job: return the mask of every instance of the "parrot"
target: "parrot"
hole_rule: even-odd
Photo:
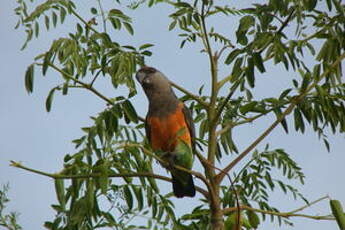
[[[163,160],[167,162],[167,166],[162,165],[171,173],[173,192],[177,198],[190,197],[195,197],[195,188],[192,175],[184,171],[174,168],[174,166],[180,166],[187,169],[191,169],[193,164],[195,148],[195,128],[190,110],[177,97],[172,89],[169,79],[160,71],[152,67],[145,66],[137,71],[136,78],[142,87],[147,97],[149,103],[148,110],[145,121],[145,129],[147,138],[150,145],[155,154]]]

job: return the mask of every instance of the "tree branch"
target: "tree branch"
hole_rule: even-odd
[[[84,86],[84,88],[85,88],[91,91],[98,96],[109,103],[109,104],[114,105],[114,103],[96,90],[92,87],[100,72],[96,74],[96,75],[90,84],[88,84],[81,82],[77,82],[80,84]],[[95,33],[99,34],[101,32],[99,32],[95,29],[76,12],[72,9],[71,10],[71,14],[72,14],[78,18],[84,25]],[[101,5],[100,1],[99,0],[99,5],[102,12],[103,23],[104,25],[104,29],[106,32],[106,24],[104,16],[104,12]],[[143,122],[145,122],[145,118],[138,116],[138,119]],[[71,77],[73,78],[72,80],[75,78]],[[75,80],[77,80],[76,78]],[[86,86],[88,87],[85,87]]]
[[[312,206],[313,205],[325,199],[329,199],[330,198],[327,194],[326,196],[324,196],[314,201],[307,204],[306,205],[296,209],[290,212],[291,213],[296,213],[305,209]]]
[[[290,13],[286,19],[282,24],[280,28],[278,29],[277,33],[281,33],[286,26],[287,26],[292,17],[294,12],[295,12],[295,9],[292,9]]]
[[[209,140],[208,157],[208,161],[212,164],[214,164],[215,153],[216,149],[216,138],[215,134],[216,124],[215,118],[216,108],[216,103],[218,91],[217,80],[217,65],[215,57],[213,55],[212,49],[210,45],[208,34],[205,21],[205,5],[204,0],[202,3],[200,19],[201,23],[201,28],[203,36],[202,36],[204,43],[204,45],[208,55],[211,68],[211,88],[212,86],[211,92],[211,96],[210,105],[208,109],[208,117],[210,121],[209,130]]]
[[[194,100],[198,102],[206,108],[208,108],[210,104],[205,101],[200,97],[194,94],[180,86],[175,83],[171,81],[170,82],[170,83],[173,87],[187,95],[194,99]]]
[[[306,205],[289,212],[278,212],[266,210],[259,209],[248,206],[245,205],[240,207],[241,210],[248,210],[265,214],[283,217],[285,218],[292,217],[301,217],[318,220],[335,220],[335,218],[331,216],[315,216],[303,214],[298,214],[297,212],[301,211],[323,200],[328,199],[329,199],[329,196],[324,196]],[[233,207],[231,208],[227,208],[223,209],[223,214],[226,215],[230,213],[238,210],[238,208],[237,207]]]
[[[169,163],[159,157],[152,152],[141,145],[139,144],[129,143],[125,143],[121,145],[116,149],[123,148],[134,147],[139,148],[147,155],[154,158],[156,160],[161,164],[166,167],[170,166]],[[210,186],[209,183],[205,177],[200,173],[177,165],[173,165],[173,167],[177,169],[193,175],[198,178],[205,183],[205,184],[208,188]]]
[[[19,163],[14,161],[9,161],[11,162],[10,166],[18,168],[40,175],[48,177],[54,179],[71,179],[96,178],[103,177],[106,175],[97,173],[83,174],[71,175],[67,175],[56,173],[49,173],[34,169],[26,167]],[[168,177],[148,172],[132,172],[130,173],[118,173],[120,174],[112,173],[108,174],[105,176],[109,178],[128,177],[148,177],[157,179],[169,182],[173,181]],[[197,186],[195,186],[196,190],[205,196],[205,198],[208,198],[208,192],[201,188]]]
[[[290,21],[292,17],[294,12],[295,12],[295,9],[292,9],[292,10],[288,16],[282,24],[278,30],[275,34],[277,35],[281,33],[283,31]],[[266,44],[259,52],[260,53],[264,51],[268,46],[274,38],[274,35]]]
[[[64,78],[66,78],[82,86],[82,88],[84,88],[90,91],[111,105],[114,105],[114,102],[102,94],[91,85],[81,81],[75,78],[69,74],[62,70],[52,63],[49,63],[48,65],[58,72],[62,74]],[[145,118],[138,116],[138,119],[143,122],[145,121]],[[35,63],[38,65],[44,65],[41,63]]]
[[[209,3],[209,8],[213,3],[206,1],[202,1],[200,20],[201,22],[201,29],[202,37],[208,56],[211,69],[211,90],[210,105],[208,108],[207,113],[209,121],[208,135],[209,135],[208,155],[207,160],[211,165],[215,165],[215,158],[217,146],[216,128],[219,121],[215,118],[216,112],[216,105],[218,93],[219,92],[217,83],[218,83],[217,77],[218,72],[217,67],[217,58],[213,54],[210,44],[207,30],[205,20],[206,17],[205,12],[205,4]],[[212,229],[216,230],[220,230],[224,228],[224,222],[222,217],[221,208],[221,202],[219,198],[219,184],[215,179],[215,172],[214,168],[207,167],[205,171],[210,183],[212,189],[209,188],[210,194],[211,192],[209,201],[211,212],[211,221]]]
[[[319,79],[313,82],[305,91],[300,93],[300,95],[295,97],[291,102],[287,109],[277,118],[275,122],[273,122],[271,126],[270,126],[251,144],[239,155],[229,164],[224,168],[223,172],[221,172],[216,176],[216,180],[221,181],[224,177],[225,176],[224,172],[228,172],[239,162],[257,146],[265,137],[269,135],[274,128],[289,114],[290,114],[298,103],[324,78],[345,58],[345,53],[343,53],[319,78]]]
[[[289,212],[279,212],[264,210],[254,208],[247,206],[241,206],[240,209],[243,210],[248,210],[265,214],[283,217],[285,218],[292,217],[302,217],[317,220],[335,220],[335,218],[331,216],[317,216],[302,214],[293,213]],[[223,209],[223,214],[227,214],[232,212],[237,211],[238,208],[236,207],[232,207],[234,208],[229,208]]]
[[[228,130],[237,126],[253,122],[255,120],[263,116],[268,114],[278,108],[280,108],[292,102],[290,101],[288,101],[284,103],[274,107],[270,109],[264,113],[259,114],[248,118],[243,118],[245,119],[235,122],[230,122],[226,123],[224,127],[216,132],[217,137],[218,136],[223,134],[228,131]]]
[[[218,110],[216,115],[215,117],[216,121],[220,116],[225,106],[228,102],[236,90],[240,83],[238,82],[236,82],[223,102]],[[289,21],[290,21],[293,14],[295,10],[293,9],[290,13],[288,17],[286,19],[282,24],[277,33],[281,33],[283,29],[287,26]],[[221,80],[217,85],[218,85],[218,89],[222,87],[227,81],[231,79],[232,76],[231,75]],[[231,128],[232,126],[230,125],[227,129],[227,130]],[[224,49],[220,50],[223,51],[224,51]],[[264,48],[266,48],[265,46]],[[263,51],[262,49],[261,51]]]
[[[78,18],[84,25],[95,33],[100,33],[89,24],[91,23],[89,23],[82,18],[77,12],[72,9],[71,10],[71,14],[72,14]]]
[[[100,0],[97,0],[101,13],[103,25],[104,34],[105,33],[107,32],[106,24],[106,20],[103,8]]]
[[[218,87],[219,89],[223,87],[224,84],[232,79],[232,75],[231,74],[229,75],[218,82]]]
[[[227,96],[224,100],[222,104],[219,107],[215,116],[215,119],[218,120],[221,115],[223,110],[231,98],[232,96],[235,92],[240,84],[240,81],[238,81],[231,87],[230,91]],[[216,135],[217,137],[217,132]]]

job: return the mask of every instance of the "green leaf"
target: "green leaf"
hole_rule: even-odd
[[[92,7],[90,10],[92,14],[96,15],[98,13],[96,8]]]
[[[132,194],[128,186],[124,186],[123,190],[124,192],[124,196],[129,210],[131,210],[133,207],[133,199]]]
[[[335,217],[338,224],[340,230],[344,230],[345,228],[345,215],[342,207],[340,202],[337,200],[330,200],[330,204],[332,212],[334,216]]]
[[[63,95],[67,95],[68,91],[68,82],[66,82],[63,84],[62,93]]]
[[[115,18],[111,18],[109,19],[114,29],[119,30],[121,27],[121,23],[119,19]]]
[[[47,112],[50,112],[51,108],[52,100],[53,102],[54,93],[57,88],[52,88],[49,93],[47,99],[46,97],[46,101],[45,104]]]
[[[64,185],[64,180],[62,179],[55,179],[55,188],[57,196],[58,202],[59,200],[60,205],[64,207],[65,206],[65,202]]]
[[[327,139],[325,137],[323,140],[325,145],[328,152],[330,152],[330,145]]]
[[[253,58],[249,57],[251,58],[248,58],[248,64],[245,71],[246,75],[246,78],[248,83],[250,87],[254,88],[255,84],[254,69],[254,63]]]
[[[239,108],[241,109],[239,109],[242,114],[245,115],[247,112],[252,111],[254,111],[252,110],[256,107],[257,103],[256,101],[252,101],[254,102],[250,102],[241,107]]]
[[[320,67],[321,69],[320,64],[318,64],[314,66],[312,75],[314,80],[318,81],[320,77]]]
[[[83,30],[82,26],[78,23],[77,24],[77,30],[78,34],[82,34]]]
[[[141,45],[139,48],[139,50],[143,50],[151,47],[155,45],[151,44],[147,43],[148,44]]]
[[[104,176],[101,177],[100,176],[98,180],[100,188],[102,193],[105,194],[107,193],[108,183],[108,177]]]
[[[151,56],[152,54],[153,53],[147,50],[144,51],[140,53],[145,56]]]
[[[50,20],[48,16],[45,16],[45,21],[46,29],[49,30],[49,26]]]
[[[61,8],[60,11],[60,17],[61,25],[64,21],[66,16],[66,12],[65,8]]]
[[[254,52],[252,56],[254,61],[254,65],[258,68],[258,70],[262,73],[266,71],[264,66],[262,58],[260,53]]]
[[[317,0],[303,0],[305,6],[308,11],[312,11],[316,6],[317,4]]]
[[[281,100],[285,98],[292,90],[291,88],[284,90],[279,97],[279,100]]]
[[[51,53],[52,52],[46,52],[46,53],[43,60],[42,71],[42,75],[45,76],[50,63]]]
[[[173,30],[175,27],[177,23],[177,20],[173,20],[175,21],[172,21],[171,25],[170,23],[168,30],[169,28],[169,31]]]
[[[241,58],[237,58],[234,64],[231,75],[232,75],[232,77],[231,82],[235,82],[239,76],[243,73],[242,67],[243,57],[239,57]]]
[[[238,225],[238,214],[235,210],[235,212],[232,212],[225,221],[224,224],[225,230],[231,230],[240,229],[240,227]],[[240,221],[240,226],[242,221],[242,216],[241,214]]]
[[[238,31],[246,31],[251,27],[255,25],[255,18],[252,16],[249,15],[245,16],[240,19],[240,23]]]
[[[232,51],[227,57],[225,61],[225,64],[229,65],[230,64],[231,64],[236,57],[243,52],[241,49],[236,49]]]
[[[288,126],[285,118],[281,121],[280,125],[281,124],[285,132],[287,133],[289,132],[288,130]],[[282,113],[280,108],[276,108],[275,110],[274,108],[274,113],[276,114],[277,120],[281,115]]]
[[[236,32],[237,42],[241,44],[242,45],[247,45],[248,41],[248,39],[246,36],[247,31],[253,26],[255,25],[255,20],[253,16],[248,15],[243,17],[240,20],[240,24],[238,29]]]
[[[35,33],[35,37],[37,38],[39,34],[39,25],[37,21],[35,23],[35,30],[34,28]]]
[[[55,12],[53,12],[52,15],[53,22],[53,26],[56,27],[57,21],[57,16]]]
[[[304,133],[305,127],[301,112],[300,111],[297,107],[294,111],[294,115],[295,127],[296,131],[298,131],[300,129],[302,133]]]
[[[136,111],[133,106],[129,100],[127,100],[122,103],[122,107],[127,118],[129,118],[129,120],[135,123],[138,123],[138,116],[136,112]]]
[[[192,7],[189,3],[185,2],[178,2],[174,4],[176,7],[181,8],[179,7],[186,8],[192,8]]]
[[[94,206],[94,198],[95,200],[94,191],[94,183],[93,179],[89,179],[88,181],[87,179],[87,185],[86,198],[87,206],[89,210],[92,210]]]
[[[135,186],[131,187],[133,188],[138,204],[138,209],[141,210],[143,209],[143,201],[144,203],[143,199],[144,200],[142,192],[143,191],[139,188],[141,187]]]
[[[332,9],[332,1],[330,0],[326,0],[327,6],[330,12]]]
[[[30,65],[27,69],[25,76],[25,87],[28,93],[32,93],[33,91],[34,72],[34,65],[32,65],[34,64]]]
[[[131,25],[132,24],[126,23],[128,22],[123,22],[123,24],[127,31],[132,35],[134,34],[134,31]]]
[[[118,16],[123,15],[123,12],[121,10],[117,9],[111,9],[109,12],[109,16]]]
[[[310,82],[311,78],[311,74],[310,72],[306,72],[303,76],[303,80],[302,82],[300,91],[303,92],[306,90]]]
[[[252,227],[252,228],[257,229],[258,225],[259,227],[260,221],[260,220],[257,214],[253,211],[250,211],[250,210],[246,212],[249,222]]]
[[[343,17],[344,15],[344,7],[341,3],[343,2],[340,0],[332,0],[333,3],[335,7],[339,14],[340,13]]]

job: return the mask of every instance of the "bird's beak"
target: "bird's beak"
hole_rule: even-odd
[[[136,78],[140,84],[143,84],[143,80],[145,79],[146,75],[145,73],[139,71],[138,73],[137,71]]]

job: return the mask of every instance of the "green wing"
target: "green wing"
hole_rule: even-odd
[[[184,104],[183,111],[184,115],[186,123],[187,123],[188,129],[190,133],[192,142],[192,149],[194,153],[195,151],[195,128],[191,112],[188,107],[187,108]]]

